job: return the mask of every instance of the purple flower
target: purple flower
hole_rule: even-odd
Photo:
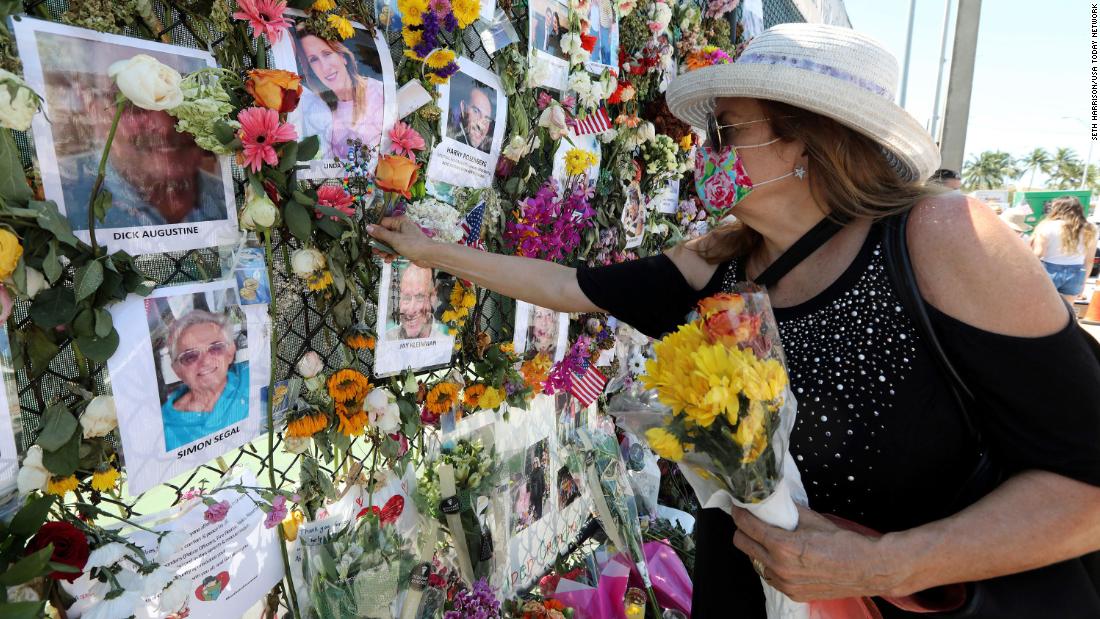
[[[268,512],[264,522],[264,526],[269,529],[274,527],[280,523],[287,515],[288,511],[286,507],[286,498],[282,495],[277,495],[272,502],[270,511]]]
[[[230,509],[230,504],[227,500],[223,500],[208,507],[204,514],[204,519],[210,523],[218,523],[225,519]]]
[[[453,610],[444,612],[444,619],[498,619],[500,615],[500,603],[497,599],[492,589],[484,579],[480,579],[469,589],[460,590],[455,596],[453,602]]]

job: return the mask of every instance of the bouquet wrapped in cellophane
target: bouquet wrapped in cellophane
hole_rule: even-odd
[[[800,477],[788,451],[788,440],[795,420],[796,404],[790,389],[777,329],[766,291],[757,285],[743,284],[732,292],[716,294],[701,301],[690,322],[656,342],[640,381],[611,400],[610,410],[621,427],[644,434],[651,448],[660,456],[678,462],[703,506],[732,510],[733,505],[742,506],[767,523],[793,531],[798,521],[797,502],[807,502]],[[770,617],[808,617],[807,606],[795,603],[763,581]]]

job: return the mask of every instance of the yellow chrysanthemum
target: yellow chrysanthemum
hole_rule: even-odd
[[[335,14],[331,14],[327,16],[327,21],[332,28],[337,32],[342,39],[346,39],[352,37],[355,33],[354,28],[351,22],[343,16]]]
[[[500,344],[500,350],[505,353],[511,355],[509,354],[514,354],[515,349],[514,348],[514,344],[510,342]]]
[[[591,166],[597,164],[597,159],[594,154],[582,149],[574,148],[567,152],[565,159],[566,172],[570,176],[576,176],[582,174]]]
[[[336,4],[334,0],[315,0],[311,6],[311,10],[322,12],[331,10],[335,8]]]
[[[429,82],[434,85],[440,85],[448,83],[449,78],[439,76],[431,72],[428,76]]]
[[[710,386],[706,378],[696,373],[695,351],[707,344],[706,337],[697,324],[691,323],[681,326],[677,331],[665,337],[654,345],[655,358],[646,362],[646,373],[640,376],[645,388],[657,390],[659,401],[669,407],[677,414],[682,414],[690,407],[695,407],[709,390]]]
[[[452,0],[451,7],[459,28],[465,28],[477,20],[480,12],[480,0]]]
[[[677,437],[664,428],[656,427],[646,431],[645,435],[650,447],[658,456],[678,463],[684,457],[684,450],[683,446]]]
[[[402,29],[402,37],[406,47],[409,49],[413,48],[421,42],[422,38],[422,31],[418,30],[414,30],[407,26]]]
[[[771,401],[777,399],[782,393],[787,383],[787,375],[781,363],[774,359],[762,360],[752,359],[751,363],[746,367],[743,388],[745,396],[753,400]]]
[[[68,492],[75,491],[78,486],[78,481],[74,474],[69,476],[60,478],[51,476],[47,484],[46,493],[54,495],[63,496]]]
[[[424,60],[428,67],[434,70],[442,69],[455,60],[455,55],[454,51],[444,48],[440,48],[432,51]]]
[[[690,133],[682,137],[679,144],[680,148],[684,151],[689,151],[692,146],[692,137]]]
[[[307,288],[312,291],[318,291],[323,290],[333,284],[333,278],[331,272],[327,270],[322,271],[311,274],[307,280]]]
[[[405,57],[415,60],[420,61],[424,60],[420,56],[411,49],[406,49],[403,53]]]
[[[94,490],[101,492],[106,492],[114,489],[120,475],[119,471],[113,467],[109,467],[103,471],[95,471],[93,474],[91,485]]]
[[[397,8],[402,18],[402,23],[406,25],[417,26],[423,23],[422,14],[429,8],[429,0],[398,0],[397,4]]]
[[[487,387],[479,399],[478,404],[480,409],[490,410],[494,410],[499,407],[504,400],[506,395],[503,390],[492,387]]]

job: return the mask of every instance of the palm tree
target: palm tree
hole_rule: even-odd
[[[968,190],[981,189],[998,189],[1006,185],[1006,179],[1019,177],[1020,173],[1011,155],[1003,151],[985,151],[977,155],[972,156],[970,160],[965,163],[963,170],[964,188]]]
[[[1016,161],[1017,164],[1024,173],[1030,172],[1028,188],[1033,187],[1033,183],[1035,172],[1038,171],[1050,175],[1052,159],[1049,153],[1044,148],[1036,148]]]
[[[1057,150],[1050,164],[1050,178],[1048,182],[1056,189],[1069,189],[1078,185],[1083,174],[1083,165],[1073,149],[1064,147]]]

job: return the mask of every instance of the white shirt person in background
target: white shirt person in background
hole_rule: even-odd
[[[325,40],[303,28],[304,24],[298,24],[294,41],[297,61],[303,76],[304,88],[300,105],[303,138],[315,135],[320,138],[319,159],[347,158],[349,151],[348,140],[358,140],[367,146],[377,147],[381,139],[383,120],[384,95],[382,82],[359,74],[358,61],[350,49],[341,42]]]

